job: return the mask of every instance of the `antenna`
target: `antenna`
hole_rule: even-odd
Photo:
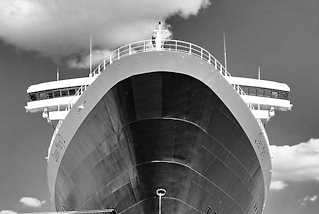
[[[90,52],[89,57],[90,63],[89,61],[90,71],[89,75],[91,78],[92,74],[92,38],[91,34],[89,38],[90,46]]]
[[[258,78],[260,81],[261,77],[261,66],[258,66]]]
[[[224,50],[224,63],[225,69],[227,72],[227,54],[226,43],[226,39],[225,32],[223,32],[223,36]]]
[[[57,69],[56,76],[57,81],[59,81],[59,65],[57,65]]]
[[[258,80],[260,80],[261,72],[261,67],[259,64],[258,69]],[[260,110],[260,104],[258,104],[258,110]]]

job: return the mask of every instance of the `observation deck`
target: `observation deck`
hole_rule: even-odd
[[[108,66],[115,63],[125,57],[141,53],[156,51],[167,52],[178,52],[198,57],[204,62],[212,66],[212,72],[218,71],[222,77],[226,79],[233,87],[234,89],[241,97],[250,109],[256,119],[267,121],[275,115],[275,111],[286,111],[292,108],[289,97],[290,89],[287,84],[272,81],[239,77],[233,77],[225,68],[210,52],[199,46],[191,43],[177,40],[162,40],[160,45],[156,44],[154,39],[150,39],[131,43],[120,47],[116,49],[107,57],[90,73],[88,77],[62,80],[43,83],[30,86],[27,91],[29,98],[25,108],[27,112],[42,112],[42,116],[49,121],[60,120],[64,119],[72,107],[83,93],[94,81],[101,73],[107,70]]]

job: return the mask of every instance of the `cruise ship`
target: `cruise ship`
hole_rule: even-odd
[[[269,150],[269,143],[264,126],[276,111],[291,111],[290,90],[287,84],[266,80],[231,76],[225,67],[208,50],[189,42],[170,39],[167,35],[167,29],[160,23],[149,40],[133,42],[116,49],[91,71],[87,77],[59,80],[32,85],[27,89],[28,101],[25,107],[27,112],[40,113],[47,121],[56,125],[48,151],[47,160],[48,184],[52,203],[56,211],[102,210],[109,209],[119,214],[252,214],[261,214],[265,206],[271,178],[271,160]]]

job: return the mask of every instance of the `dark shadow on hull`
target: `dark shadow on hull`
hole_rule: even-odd
[[[259,208],[262,201],[255,202],[255,198],[264,198],[263,179],[258,159],[246,135],[229,110],[217,96],[206,85],[191,77],[180,74],[164,72],[155,72],[134,76],[122,81],[112,88],[99,102],[85,120],[75,135],[65,153],[60,166],[56,184],[56,208],[69,210],[115,208],[118,213],[146,214],[157,213],[158,199],[155,194],[156,188],[164,188],[168,191],[163,201],[163,214],[196,213],[205,213],[210,206],[219,213],[233,214],[246,213],[258,204]]]

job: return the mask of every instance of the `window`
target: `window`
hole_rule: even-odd
[[[249,93],[247,94],[254,96],[258,95],[257,94],[257,92],[256,88],[252,87],[249,87]]]
[[[248,94],[249,90],[249,87],[245,86],[240,86],[245,93]]]
[[[69,92],[69,94],[70,96],[75,95],[76,91],[75,87],[74,89],[70,89]]]
[[[42,92],[40,93],[39,94],[39,98],[40,100],[47,99],[47,93],[46,92]]]
[[[32,93],[30,94],[29,95],[30,101],[36,101],[37,99],[37,94],[36,93]]]
[[[61,96],[68,96],[68,90],[61,90]]]
[[[266,97],[278,99],[284,99],[288,100],[289,98],[289,92],[287,91],[276,90],[272,89],[255,87],[251,86],[244,86],[240,85],[241,88],[247,95],[254,96]]]
[[[53,92],[52,91],[47,93],[47,97],[50,99],[51,98],[53,98]]]
[[[70,88],[65,88],[61,89],[51,90],[41,91],[33,93],[29,93],[28,96],[28,100],[31,101],[41,100],[48,99],[57,98],[63,96],[74,96],[79,89],[81,87],[68,87]],[[85,86],[80,86],[84,88],[83,89],[87,87]]]
[[[257,88],[257,96],[264,96],[264,89],[262,88]]]
[[[278,98],[281,99],[288,99],[288,92],[284,91],[279,91]]]
[[[269,89],[264,89],[264,96],[267,97],[271,97],[271,90]]]
[[[271,93],[272,97],[271,95],[272,98],[277,98],[278,96],[278,92],[273,90]]]
[[[53,92],[54,97],[60,97],[61,95],[60,96],[60,92],[61,91],[57,90]]]

